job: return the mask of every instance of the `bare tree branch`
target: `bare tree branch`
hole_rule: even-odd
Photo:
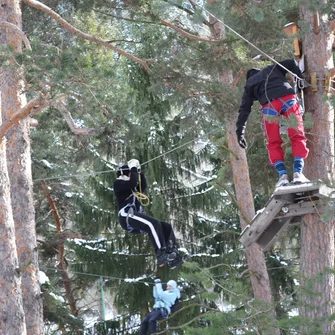
[[[97,130],[93,128],[78,128],[73,119],[70,112],[68,110],[62,101],[56,101],[51,103],[52,106],[59,110],[60,113],[62,114],[70,129],[75,135],[93,135],[97,134]]]
[[[231,87],[236,87],[238,83],[241,79],[244,73],[244,69],[242,68],[236,75],[231,84]]]
[[[67,262],[65,258],[65,250],[64,243],[60,243],[58,247],[58,258],[59,262],[57,267],[61,270],[61,272],[63,283],[66,293],[67,298],[69,303],[72,315],[76,316],[78,315],[78,311],[71,287],[71,281],[67,269]],[[42,179],[41,183],[41,187],[46,198],[52,211],[53,218],[56,224],[57,231],[60,235],[63,231],[62,222],[56,205],[49,191],[47,184]]]
[[[181,28],[174,25],[164,20],[161,20],[160,23],[165,26],[169,27],[176,31],[182,35],[188,38],[188,39],[195,40],[208,43],[216,43],[220,41],[218,40],[213,40],[194,35],[187,32]]]
[[[196,40],[209,43],[215,43],[220,41],[218,41],[200,37],[187,32],[181,28],[175,25],[164,20],[161,20],[160,23],[161,25],[169,27],[173,29],[182,35],[192,40]],[[117,15],[103,13],[102,11],[96,10],[94,10],[101,13],[118,19],[135,23],[156,24],[157,24],[157,21],[149,21],[137,20],[130,18],[119,16],[115,16]],[[125,41],[128,42],[138,43],[140,42],[130,41]]]
[[[31,50],[31,46],[29,41],[25,34],[24,34],[22,30],[12,23],[5,21],[1,21],[0,23],[0,27],[4,28],[8,28],[10,29],[20,36],[25,45],[27,49]]]
[[[23,119],[29,115],[32,116],[36,114],[44,108],[49,105],[49,102],[41,99],[40,97],[36,98],[35,98],[30,101],[23,107],[18,111],[11,115],[9,120],[5,121],[0,127],[0,139],[4,136],[7,131],[15,125],[18,124],[19,120]]]
[[[146,71],[150,72],[150,69],[145,61],[133,55],[128,53],[125,51],[110,44],[109,42],[93,36],[89,34],[83,32],[70,24],[59,15],[50,8],[46,6],[40,2],[35,0],[21,0],[26,4],[42,11],[51,17],[60,24],[63,28],[67,30],[73,34],[79,37],[97,44],[102,45],[116,52],[120,55],[124,56],[141,65]]]

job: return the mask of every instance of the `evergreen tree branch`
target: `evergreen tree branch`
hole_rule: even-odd
[[[5,121],[0,127],[0,139],[5,135],[7,131],[19,122],[19,120],[23,119],[30,115],[30,116],[34,115],[49,105],[49,102],[44,100],[44,101],[39,97],[37,97],[28,102],[25,106],[21,108],[21,109],[10,116],[9,120]]]
[[[247,13],[243,7],[237,0],[233,0],[233,1],[236,5],[248,19],[250,21],[252,21],[249,14]]]
[[[157,22],[155,21],[139,20],[127,17],[122,16],[114,15],[110,13],[106,13],[100,10],[96,9],[94,9],[94,12],[98,12],[98,13],[112,17],[117,19],[134,23],[154,24],[157,24]]]
[[[24,43],[26,48],[29,50],[31,50],[31,46],[29,41],[28,39],[22,30],[15,25],[9,22],[5,21],[1,21],[0,23],[0,27],[4,28],[8,28],[15,32],[14,33],[19,35]]]
[[[99,38],[83,32],[70,24],[59,15],[50,8],[38,1],[34,0],[23,0],[23,2],[32,7],[42,11],[51,17],[61,25],[65,29],[75,35],[98,45],[102,45],[131,60],[139,64],[148,72],[150,72],[150,69],[145,61],[119,48],[114,46],[107,41],[103,40]]]
[[[232,192],[229,191],[225,186],[220,183],[216,183],[225,190],[228,194],[233,202],[239,210],[241,214],[241,216],[246,223],[249,224],[251,223],[249,219],[244,215],[239,205],[237,200],[232,193]]]
[[[217,309],[215,309],[203,304],[202,304],[194,303],[196,304],[191,304],[184,307],[180,309],[174,313],[166,319],[162,320],[164,322],[168,320],[173,318],[175,315],[192,307],[202,307],[207,309],[208,311],[197,316],[187,322],[182,324],[183,325],[173,327],[169,327],[166,329],[162,331],[158,332],[155,333],[155,335],[163,334],[170,330],[174,330],[179,329],[188,325],[201,318],[207,314],[215,312],[221,313],[222,312]]]

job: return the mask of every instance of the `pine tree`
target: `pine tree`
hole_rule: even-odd
[[[271,329],[273,320],[260,317],[254,311],[267,310],[268,306],[250,302],[250,282],[244,277],[246,268],[234,267],[244,260],[236,239],[239,229],[237,210],[222,193],[231,189],[231,170],[226,167],[218,171],[219,164],[228,165],[229,151],[222,150],[221,144],[226,145],[224,125],[228,115],[233,116],[238,104],[240,91],[224,85],[217,79],[217,73],[232,70],[234,74],[250,65],[250,60],[258,53],[228,33],[224,42],[211,38],[207,13],[193,2],[171,4],[164,1],[134,3],[129,1],[106,5],[104,1],[51,1],[50,5],[59,10],[63,18],[89,35],[84,35],[68,26],[59,27],[58,23],[48,18],[52,13],[38,2],[27,0],[26,4],[42,10],[46,15],[25,6],[25,26],[34,51],[15,56],[16,62],[26,67],[28,96],[34,97],[34,92],[42,91],[51,107],[38,116],[39,128],[32,130],[33,142],[34,176],[35,180],[51,176],[77,174],[66,178],[51,179],[50,188],[65,228],[83,236],[84,241],[73,240],[67,243],[66,259],[74,258],[72,283],[77,283],[76,291],[92,284],[97,280],[82,273],[93,273],[111,279],[105,288],[117,289],[115,302],[119,311],[132,313],[136,319],[148,310],[151,293],[140,283],[126,283],[123,279],[127,277],[134,278],[146,274],[150,281],[155,270],[154,256],[146,237],[129,235],[118,227],[111,187],[117,165],[136,155],[141,161],[150,182],[149,196],[154,202],[147,210],[149,214],[172,222],[181,234],[181,244],[189,249],[193,261],[180,272],[174,272],[175,279],[186,278],[190,289],[185,288],[185,295],[190,298],[196,289],[196,300],[206,304],[206,308],[193,307],[194,325],[189,331],[195,333],[197,327],[204,327],[210,333],[224,321],[226,330],[240,329],[243,322],[247,322],[251,330],[266,325]],[[268,1],[266,5],[210,2],[206,8],[265,50],[275,50],[283,37],[281,29],[287,20],[297,15],[296,2]],[[253,189],[263,202],[268,195],[274,176],[264,158],[264,146],[256,128],[248,134],[256,139],[248,153]],[[48,217],[49,207],[36,181],[34,190],[36,196],[38,229],[44,236],[41,255],[48,259],[44,267],[49,268],[56,256],[54,248],[59,246],[59,235],[50,225],[53,221]],[[215,164],[214,170],[202,172],[205,182],[190,187],[203,162]],[[220,294],[235,307],[223,315],[214,302]],[[196,137],[206,142],[199,154],[194,151]],[[181,312],[175,319],[177,326],[187,321]],[[279,55],[285,58],[289,53],[285,44]],[[267,173],[267,183],[259,166],[261,161]],[[165,281],[171,274],[163,270],[159,274]],[[109,172],[87,176],[91,171],[109,171]],[[165,152],[182,145],[179,149],[160,157]],[[131,322],[128,315],[122,321],[125,325]],[[48,274],[55,278],[55,270],[48,269]],[[230,269],[222,274],[220,264]],[[68,318],[67,327],[77,327]],[[243,306],[252,306],[250,315]],[[53,321],[65,326],[52,314]],[[78,37],[74,40],[68,31],[75,33]],[[85,36],[95,45],[80,39]],[[219,174],[217,181],[213,180],[213,173]],[[198,314],[210,310],[209,316]],[[218,255],[217,259],[207,255],[212,253]],[[284,324],[286,320],[285,310],[282,314]],[[212,285],[216,294],[212,294]]]
[[[322,219],[317,213],[304,216],[304,223],[301,227],[301,250],[300,255],[302,283],[309,286],[318,297],[301,295],[302,304],[300,310],[302,316],[315,324],[320,322],[320,328],[323,334],[331,334],[334,328],[330,319],[334,311],[332,304],[334,297],[334,274],[328,270],[334,268],[334,222],[333,218]],[[308,139],[310,151],[306,164],[307,175],[313,180],[321,179],[325,182],[334,184],[334,108],[329,96],[331,92],[327,86],[327,82],[323,82],[318,85],[318,92],[313,92],[310,88],[306,97],[306,108],[312,113],[314,122]],[[318,77],[329,77],[334,64],[332,47],[334,39],[334,28],[333,21],[329,21],[329,2],[325,1],[315,6],[310,7],[302,6],[300,12],[301,18],[302,49],[305,56],[305,63],[308,70],[307,75],[308,80],[315,71]]]
[[[14,296],[17,300],[18,306],[19,319],[15,319],[16,325],[7,325],[5,319],[13,321],[10,315],[4,317],[1,332],[6,333],[8,328],[17,333],[23,333],[25,328],[28,334],[43,334],[42,310],[38,277],[38,266],[32,189],[29,128],[27,119],[20,123],[14,131],[7,132],[7,156],[3,163],[7,163],[8,172],[10,180],[11,210],[16,228],[12,227],[11,231],[6,233],[8,241],[8,251],[13,254],[8,260],[14,263],[8,266],[18,269],[15,258],[18,257],[21,280],[16,279],[18,285]],[[9,1],[3,4],[1,14],[2,21],[7,25],[6,33],[1,35],[1,43],[7,51],[7,58],[1,65],[1,83],[0,87],[3,121],[4,125],[12,123],[15,115],[25,104],[23,80],[21,71],[10,54],[22,51],[23,34],[21,30],[21,16],[20,5],[18,1]],[[12,245],[10,233],[15,234],[16,238],[16,244]],[[10,217],[7,217],[8,222],[3,222],[5,226],[10,227],[11,225]],[[16,306],[9,306],[2,309],[12,308],[10,314],[15,310]],[[21,306],[23,302],[25,318],[21,314]],[[7,281],[14,282],[10,276]],[[8,291],[9,296],[14,293]],[[24,319],[26,324],[22,325]]]

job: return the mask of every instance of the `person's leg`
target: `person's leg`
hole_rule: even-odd
[[[147,335],[148,333],[149,326],[150,314],[152,313],[148,313],[144,318],[141,323],[140,330],[140,335]]]
[[[167,248],[175,247],[176,245],[176,240],[172,225],[171,224],[164,221],[161,221],[162,228],[164,236],[166,243]]]
[[[278,111],[280,111],[281,103],[278,99],[271,102],[271,107],[263,107],[263,115],[262,115],[264,126],[265,133],[268,143],[267,148],[270,162],[275,168],[278,173],[279,177],[276,187],[288,185],[289,181],[287,176],[287,172],[284,161],[284,151],[282,147],[282,139],[280,133],[280,117]]]
[[[293,127],[288,127],[288,135],[290,139],[292,147],[293,156],[294,158],[299,157],[304,160],[308,156],[309,150],[306,145],[307,140],[306,139],[304,131],[303,121],[301,113],[300,105],[297,103],[287,111],[284,115],[292,121],[292,118],[296,119],[291,122],[296,125]]]
[[[162,320],[164,317],[164,316],[161,309],[159,309],[152,311],[151,314],[149,321],[149,333],[152,334],[156,333],[157,331],[157,322],[158,320]]]
[[[272,101],[270,107],[263,107],[262,111],[263,115],[262,115],[264,126],[265,133],[268,143],[267,148],[270,162],[273,166],[277,161],[284,161],[284,151],[282,148],[282,139],[280,133],[280,117],[278,111],[281,107],[281,102],[277,99]]]
[[[136,230],[141,230],[147,233],[152,244],[154,248],[157,259],[158,265],[161,266],[168,263],[171,257],[166,251],[166,242],[162,227],[161,221],[154,218],[143,213],[134,212],[128,215],[123,209],[119,213],[120,220],[127,220],[129,226]]]
[[[307,141],[304,132],[303,119],[301,114],[301,110],[300,106],[297,101],[293,106],[288,109],[284,114],[285,117],[290,120],[289,125],[293,123],[293,126],[289,126],[288,131],[288,135],[291,142],[293,155],[294,159],[293,174],[293,183],[301,183],[310,181],[303,175],[304,160],[308,155],[309,150],[306,145]],[[285,101],[288,97],[283,97]]]
[[[148,233],[150,239],[154,247],[156,253],[158,249],[166,248],[166,246],[164,234],[162,228],[161,222],[154,218],[143,213],[133,212],[133,214],[129,214],[125,211],[121,209],[119,215],[123,221],[128,219],[128,223],[133,229],[141,230]]]

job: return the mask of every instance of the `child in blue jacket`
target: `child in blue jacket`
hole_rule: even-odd
[[[153,334],[157,332],[157,321],[165,318],[169,315],[171,311],[171,307],[180,297],[180,291],[177,287],[177,283],[173,280],[169,280],[167,283],[167,290],[163,291],[162,284],[160,279],[155,279],[155,285],[153,289],[153,295],[155,299],[155,302],[153,306],[153,310],[149,313],[146,316],[141,323],[140,335],[147,335],[149,329],[149,334]]]

